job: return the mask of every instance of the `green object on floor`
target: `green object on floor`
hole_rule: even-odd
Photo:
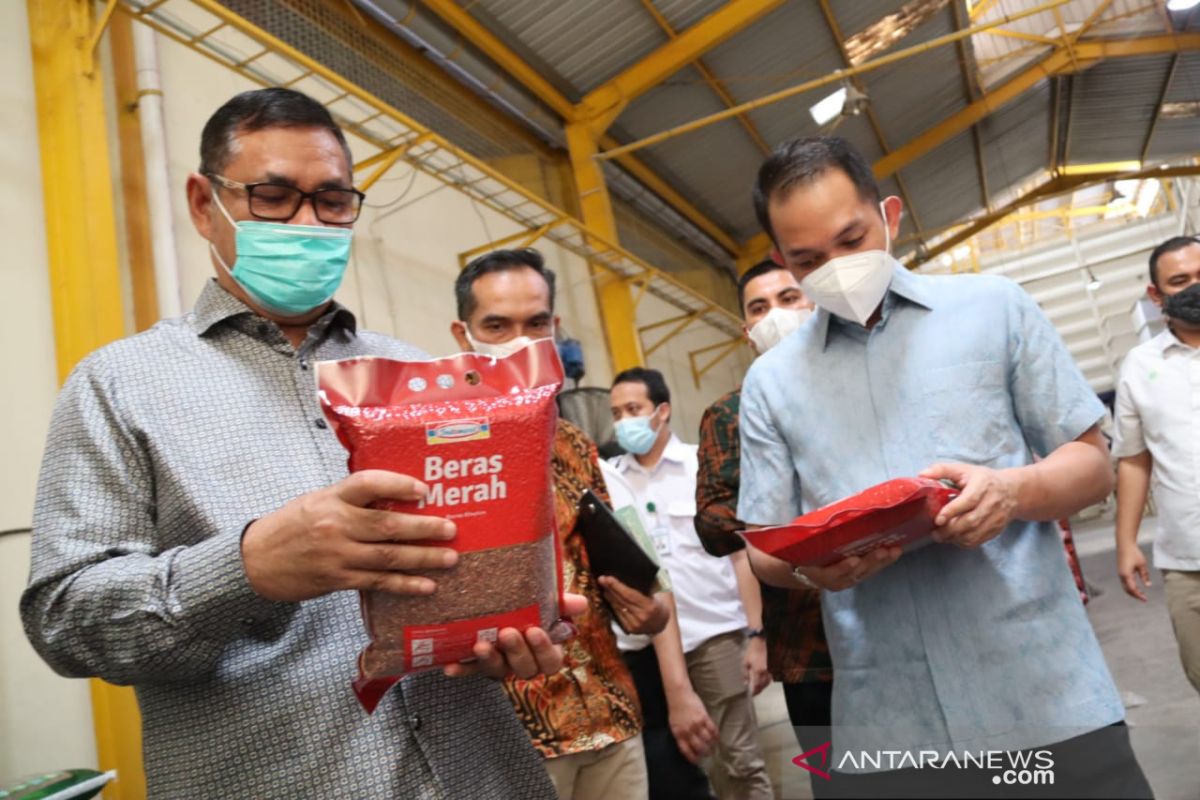
[[[90,769],[72,769],[27,776],[13,781],[0,783],[0,800],[85,800],[96,796],[108,782],[116,777],[115,770],[103,773]]]

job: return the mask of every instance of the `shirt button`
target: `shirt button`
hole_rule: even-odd
[[[420,729],[422,724],[422,720],[420,716],[413,714],[409,719],[409,724],[412,730],[416,731]]]
[[[299,361],[299,365],[302,370],[308,370],[309,366],[309,361],[305,358],[301,358]]]
[[[242,626],[249,627],[255,625],[255,620],[251,618],[241,618],[239,621]]]
[[[328,427],[326,421],[322,418],[317,418],[314,422],[315,426],[320,429],[325,429]]]

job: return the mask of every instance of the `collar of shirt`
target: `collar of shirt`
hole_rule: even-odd
[[[257,338],[268,339],[272,333],[283,336],[277,325],[262,318],[240,300],[227,291],[214,279],[210,279],[206,284],[191,313],[187,318],[189,324],[198,336],[208,336],[218,325],[227,324]],[[334,300],[328,311],[310,325],[307,341],[322,338],[327,330],[341,332],[347,341],[357,333],[357,323],[354,314]]]
[[[898,262],[893,264],[893,277],[883,301],[879,325],[885,325],[890,315],[901,299],[926,309],[932,309],[934,301],[925,285],[913,273]],[[853,336],[864,337],[869,333],[866,328],[856,323],[839,318],[824,309],[819,309],[817,319],[818,333],[822,342],[827,348],[831,329],[840,331]]]
[[[1193,352],[1198,348],[1194,348],[1181,341],[1171,329],[1167,327],[1152,340],[1164,356],[1170,351],[1174,349],[1178,349],[1186,353]]]
[[[627,472],[635,469],[648,474],[653,474],[665,460],[678,464],[684,463],[688,455],[688,448],[673,432],[659,461],[653,468],[647,469],[641,465],[633,454],[625,453],[618,457],[616,465],[621,472]]]

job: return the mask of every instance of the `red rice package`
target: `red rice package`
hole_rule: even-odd
[[[788,524],[741,532],[747,542],[760,550],[797,566],[827,566],[852,556],[861,556],[877,548],[897,546],[912,549],[925,543],[932,532],[938,512],[958,494],[958,489],[941,481],[923,478],[899,478],[876,485],[857,494],[803,515]]]
[[[319,363],[316,369],[320,400],[327,419],[348,451],[350,472],[379,468],[413,476],[427,484],[430,492],[421,503],[383,502],[377,507],[455,521],[458,535],[447,544],[461,554],[453,569],[423,571],[439,585],[433,595],[413,596],[370,591],[361,593],[361,609],[370,642],[360,655],[355,694],[370,713],[389,688],[407,673],[472,659],[476,640],[495,640],[499,629],[539,627],[559,632],[562,585],[560,544],[555,528],[551,459],[557,420],[556,396],[564,377],[553,340],[544,339],[502,359],[466,353],[436,360],[409,362],[380,358],[361,358]]]

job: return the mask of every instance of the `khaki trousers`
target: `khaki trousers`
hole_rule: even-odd
[[[1168,609],[1176,637],[1185,674],[1195,689],[1200,693],[1200,571],[1163,570]]]
[[[648,795],[648,778],[642,736],[639,734],[621,742],[609,745],[599,750],[575,753],[544,759],[548,774],[561,800],[645,800]]]
[[[773,800],[774,794],[759,741],[757,722],[751,695],[743,674],[742,659],[746,638],[740,630],[710,638],[686,655],[687,668],[694,690],[704,703],[721,736],[708,772],[720,800]]]

